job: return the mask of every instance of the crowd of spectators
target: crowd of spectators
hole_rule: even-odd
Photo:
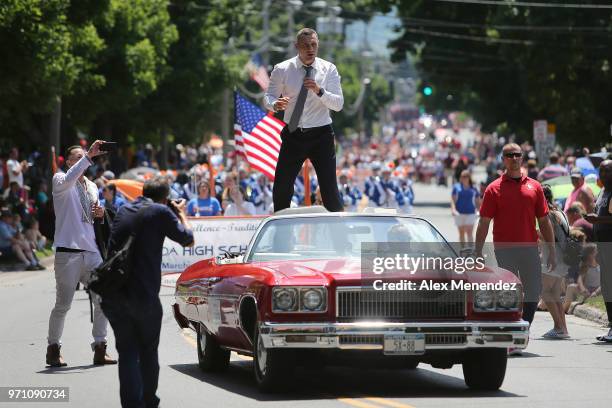
[[[7,157],[0,158],[0,257],[7,258],[13,257],[25,265],[28,270],[44,269],[36,255],[36,251],[45,248],[47,239],[40,229],[40,220],[49,218],[49,198],[47,194],[47,187],[44,181],[44,172],[41,168],[40,154],[35,150],[25,158],[20,153],[17,148],[11,148]]]

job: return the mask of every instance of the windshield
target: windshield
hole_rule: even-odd
[[[425,252],[429,255],[456,257],[452,249],[438,232],[425,220],[402,217],[382,217],[374,216],[340,217],[302,217],[279,219],[267,222],[259,233],[253,246],[247,261],[265,261],[299,259],[328,259],[354,257],[361,257],[362,243],[385,243],[398,242],[410,244],[403,247],[405,252],[412,252],[416,255],[421,255]]]

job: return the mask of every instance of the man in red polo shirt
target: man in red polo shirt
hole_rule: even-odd
[[[511,271],[521,278],[524,294],[523,319],[532,323],[541,291],[541,263],[537,245],[538,235],[535,226],[535,219],[549,248],[547,266],[552,271],[555,267],[555,258],[554,235],[552,226],[547,216],[548,208],[540,183],[522,174],[521,167],[523,154],[519,145],[512,143],[504,146],[502,151],[504,164],[506,169],[504,174],[489,185],[485,191],[480,210],[480,218],[476,234],[476,253],[481,255],[484,242],[487,236],[490,222],[494,219],[493,230],[493,239],[496,258],[499,266]]]

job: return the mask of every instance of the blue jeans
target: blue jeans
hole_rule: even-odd
[[[158,298],[145,301],[141,300],[119,297],[102,299],[102,308],[114,331],[118,356],[118,363],[121,404],[123,408],[141,408],[158,407],[160,400],[156,395],[159,375],[158,350],[162,318],[162,306]]]
[[[525,247],[495,248],[495,254],[499,267],[510,271],[520,278],[523,287],[524,299],[522,318],[531,324],[534,318],[541,292],[542,284],[542,267],[537,245]]]

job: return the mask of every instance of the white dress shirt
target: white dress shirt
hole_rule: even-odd
[[[96,242],[93,225],[82,220],[83,211],[76,185],[80,177],[92,163],[86,154],[66,172],[58,172],[53,176],[52,185],[52,191],[56,220],[53,248],[60,247],[79,249],[94,252],[99,252]],[[94,183],[85,178],[86,187],[92,203],[98,203],[98,189]]]
[[[328,110],[341,111],[344,102],[339,75],[335,65],[320,58],[316,58],[312,64],[313,70],[311,74],[319,86],[325,90],[321,98],[312,91],[308,90],[303,112],[297,127],[306,128],[318,127],[330,124],[332,120]],[[274,110],[273,104],[282,96],[289,97],[289,102],[284,114],[284,122],[289,123],[303,83],[306,72],[302,61],[297,56],[276,65],[272,71],[269,86],[265,94],[264,103],[267,109]]]
[[[14,182],[14,181],[18,183],[20,187],[23,187],[24,183],[23,170],[21,164],[18,160],[12,159],[7,159],[7,166],[9,183]],[[16,171],[17,175],[14,174]]]

